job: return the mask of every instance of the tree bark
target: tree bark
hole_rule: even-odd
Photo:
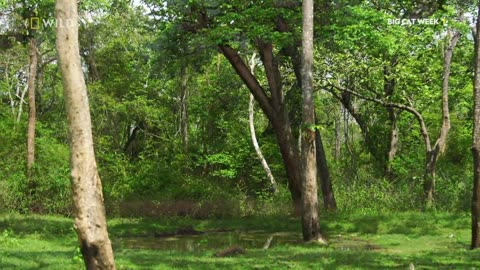
[[[323,143],[320,132],[317,128],[315,131],[316,159],[317,163],[317,171],[319,176],[321,187],[323,197],[324,207],[327,210],[335,211],[337,209],[336,200],[334,195],[333,188],[330,176],[324,147],[323,148]],[[316,124],[318,125],[318,119],[315,120]]]
[[[341,115],[342,105],[340,105],[339,111],[338,115],[336,109],[335,112],[334,126],[335,130],[335,147],[334,156],[335,160],[339,160],[340,159],[341,151]]]
[[[389,139],[388,149],[386,154],[386,158],[384,172],[384,177],[393,181],[394,177],[392,167],[392,163],[396,155],[398,148],[398,140],[399,133],[397,125],[397,116],[394,108],[390,107],[386,107],[388,118],[390,122]],[[384,66],[384,92],[386,99],[390,99],[393,95],[395,87],[395,81],[393,78],[389,78],[391,75],[391,66]]]
[[[189,152],[188,151],[188,142],[189,144],[188,135],[188,108],[187,104],[188,98],[188,90],[187,85],[188,79],[187,68],[186,66],[182,66],[181,71],[181,77],[180,75],[181,85],[180,101],[181,111],[180,109],[181,115],[180,123],[181,129],[182,143],[184,150],[185,153]]]
[[[313,0],[303,0],[303,13],[302,62],[302,90],[303,104],[302,109],[303,131],[301,137],[301,147],[302,151],[301,155],[302,165],[302,219],[303,237],[304,241],[317,241],[326,243],[320,231],[318,210],[316,152],[315,139],[315,120],[313,90]]]
[[[30,60],[28,82],[27,81],[28,89],[28,100],[29,112],[28,117],[27,140],[27,163],[26,165],[27,177],[29,181],[29,187],[30,193],[32,193],[35,185],[33,181],[33,167],[35,160],[35,134],[36,114],[35,91],[35,84],[37,73],[37,49],[36,42],[35,38],[31,38],[29,45],[29,54]]]
[[[251,137],[252,143],[254,147],[255,151],[268,178],[270,182],[272,190],[274,194],[278,193],[278,189],[277,184],[268,164],[265,159],[260,148],[256,137],[254,121],[254,96],[250,93],[249,108],[249,126]],[[255,62],[255,55],[253,53],[250,65],[250,69],[253,75],[254,74]]]
[[[90,112],[86,86],[79,54],[77,0],[57,0],[55,8],[56,18],[58,24],[56,45],[62,76],[68,121],[71,153],[70,160],[73,200],[75,208],[75,229],[79,239],[81,250],[87,270],[102,269],[115,269],[114,258],[110,240],[108,236],[101,182],[97,169],[93,145]]]
[[[480,2],[478,8],[476,27],[474,38],[475,42],[474,53],[475,56],[474,61],[474,102],[473,133],[473,143],[472,147],[473,163],[473,192],[471,209],[472,217],[472,233],[471,248],[476,250],[480,245]]]

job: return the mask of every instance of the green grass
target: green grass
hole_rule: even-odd
[[[343,214],[323,216],[321,225],[330,243],[327,247],[314,244],[305,244],[300,241],[300,227],[299,221],[290,217],[256,217],[215,220],[197,220],[186,218],[146,219],[113,219],[109,221],[110,235],[114,243],[117,269],[309,269],[408,269],[410,263],[414,263],[416,269],[480,269],[480,251],[468,250],[470,238],[470,218],[468,214],[436,213],[422,213],[408,212],[396,214],[349,215]],[[72,228],[72,219],[50,216],[0,215],[0,269],[83,269],[77,246],[76,235]],[[297,244],[274,245],[266,250],[259,248],[248,248],[246,254],[227,258],[217,258],[212,255],[220,249],[198,249],[194,251],[143,249],[131,249],[121,244],[123,237],[151,235],[155,232],[167,232],[192,224],[195,229],[205,231],[221,229],[233,229],[241,231],[292,232],[298,235],[299,240]]]

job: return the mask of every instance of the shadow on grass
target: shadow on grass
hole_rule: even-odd
[[[338,251],[322,248],[304,248],[300,250],[294,247],[291,251],[287,249],[277,250],[248,250],[246,254],[231,258],[216,258],[208,253],[162,253],[158,254],[148,253],[139,254],[135,252],[122,253],[118,255],[120,265],[124,264],[129,269],[249,269],[364,269],[408,269],[411,263],[418,269],[466,269],[480,266],[478,259],[479,252],[471,251],[423,253],[415,256],[404,257],[393,254],[383,254],[372,251],[359,252],[355,251]]]
[[[408,235],[412,237],[425,236],[434,236],[442,234],[446,230],[455,230],[469,228],[470,218],[463,213],[459,214],[442,213],[440,214],[420,212],[408,212],[396,214],[381,214],[359,215],[347,216],[343,215],[333,216],[328,216],[326,220],[322,220],[322,227],[330,234],[354,233],[367,234],[401,234]]]
[[[2,251],[0,254],[2,258],[0,258],[0,269],[20,269],[24,270],[51,269],[83,269],[82,261],[73,261],[73,252],[57,251],[46,251],[32,252],[30,251],[26,252],[17,250],[14,252]]]
[[[60,236],[64,236],[71,235],[73,231],[73,219],[71,219],[60,217],[45,217],[33,215],[26,216],[16,215],[5,215],[0,217],[0,232],[7,230],[13,231],[14,234],[19,236],[33,234],[38,234],[42,237],[47,239],[52,238],[57,238]]]

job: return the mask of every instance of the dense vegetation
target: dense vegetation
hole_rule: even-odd
[[[440,213],[442,235],[452,228],[461,230],[462,240],[452,242],[446,251],[465,248],[468,225],[465,219],[472,204],[473,157],[471,153],[474,110],[473,93],[476,3],[468,1],[343,1],[315,1],[313,84],[316,124],[307,127],[302,122],[302,85],[300,63],[302,36],[302,1],[223,1],[209,0],[141,1],[104,0],[79,2],[80,28],[80,54],[87,85],[92,120],[95,151],[108,218],[184,217],[196,226],[201,223],[192,219],[220,218],[236,220],[243,217],[288,216],[296,214],[291,202],[300,199],[298,176],[302,166],[291,152],[297,153],[306,130],[316,131],[319,186],[331,181],[338,217],[328,200],[320,201],[322,231],[329,237],[337,240],[351,220],[348,215],[370,215],[379,219],[385,215],[399,222],[393,213],[427,211],[424,224],[437,221],[434,213]],[[25,232],[26,241],[42,238],[34,228],[17,225],[37,218],[62,229],[64,239],[48,239],[53,242],[72,241],[66,218],[41,218],[35,215],[57,215],[71,218],[74,214],[70,177],[67,119],[61,73],[55,47],[54,0],[26,1],[7,0],[0,3],[0,186],[0,213],[9,214],[0,219],[0,243],[13,247],[10,255],[24,248],[23,240],[9,241]],[[405,267],[418,256],[412,250],[397,258],[387,252],[377,256],[367,251],[358,263],[364,268]],[[277,185],[272,184],[252,144],[249,118],[250,92],[255,98],[253,119],[258,143]],[[314,267],[302,259],[312,252],[308,246],[298,250],[298,267]],[[26,139],[34,137],[34,163],[28,160]],[[445,260],[432,251],[439,261],[429,267],[456,265],[462,262]],[[287,252],[280,248],[273,251],[270,268]],[[382,233],[371,231],[365,241],[375,238],[374,234],[403,234],[386,228]],[[122,219],[114,219],[113,238],[119,236]],[[35,75],[31,75],[32,45],[37,59]],[[333,247],[322,251],[327,256],[339,256]],[[34,104],[29,98],[28,88],[33,83],[34,87]],[[182,267],[194,267],[174,253]],[[0,259],[0,268],[17,263]],[[282,230],[300,232],[299,228],[286,225]],[[381,258],[382,264],[369,264],[372,258]],[[28,131],[31,121],[35,121],[34,134]],[[321,186],[319,196],[331,196]],[[127,262],[127,255],[119,262],[137,270]],[[413,238],[421,237],[423,232],[410,232]],[[74,252],[63,246],[54,246],[64,252]],[[12,260],[32,259],[26,254]],[[458,251],[470,261],[473,255]],[[323,265],[336,266],[326,258]],[[261,250],[252,257],[265,257]],[[149,259],[152,255],[147,252],[139,255]],[[384,227],[396,226],[385,221]],[[32,104],[36,111],[32,120]],[[419,213],[412,220],[422,219]]]

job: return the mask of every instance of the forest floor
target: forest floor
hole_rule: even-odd
[[[385,214],[334,214],[322,217],[321,225],[330,244],[326,246],[302,243],[300,223],[298,219],[284,216],[197,220],[188,218],[117,218],[109,220],[109,229],[116,257],[117,269],[323,269],[409,269],[412,263],[416,269],[480,269],[480,251],[469,251],[470,231],[470,216],[466,213],[427,213],[408,212]],[[82,269],[82,262],[72,224],[72,219],[53,216],[19,215],[5,214],[0,216],[0,269]],[[225,257],[216,257],[215,253],[233,245],[241,245],[246,253]],[[271,242],[267,249],[262,248],[270,237]]]

